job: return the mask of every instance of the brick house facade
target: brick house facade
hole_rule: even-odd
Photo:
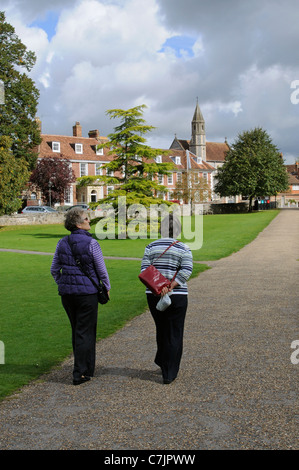
[[[286,165],[286,167],[288,174],[289,183],[289,187],[288,191],[280,193],[278,195],[276,198],[278,202],[280,207],[299,207],[299,163],[296,162],[294,165]]]
[[[229,148],[227,142],[222,143],[206,142],[205,131],[205,124],[199,107],[197,103],[193,119],[191,123],[191,140],[182,140],[175,138],[167,151],[167,155],[158,156],[155,162],[171,162],[174,168],[168,176],[159,176],[159,182],[167,187],[168,191],[162,198],[169,200],[173,199],[173,192],[183,172],[195,172],[208,183],[212,194],[212,200],[216,200],[217,196],[213,192],[216,169],[225,162],[225,155]],[[108,155],[109,151],[107,148],[96,150],[99,144],[107,142],[107,137],[101,136],[98,130],[92,130],[88,132],[88,137],[83,137],[81,122],[76,122],[71,136],[45,134],[41,133],[41,143],[38,150],[39,158],[63,158],[69,160],[76,177],[86,176],[105,175],[107,170],[101,167],[113,160],[113,155]],[[79,189],[74,182],[65,195],[65,199],[62,205],[72,205],[78,203],[85,203],[96,202],[105,197],[113,187],[99,182]],[[42,203],[42,195],[31,188],[31,196],[35,203]]]

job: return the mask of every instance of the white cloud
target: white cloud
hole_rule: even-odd
[[[69,134],[74,121],[80,120],[86,136],[89,129],[99,128],[102,135],[111,132],[115,123],[106,117],[105,110],[116,107],[127,108],[144,103],[149,106],[144,115],[148,123],[158,127],[151,135],[151,141],[159,147],[170,144],[175,133],[181,138],[190,139],[191,123],[197,96],[206,122],[207,139],[223,141],[225,136],[232,140],[242,131],[260,125],[270,132],[276,144],[290,159],[298,155],[296,135],[299,124],[299,106],[291,103],[291,82],[299,78],[296,46],[299,40],[299,33],[296,20],[299,9],[297,0],[287,0],[282,3],[277,0],[253,0],[247,3],[236,0],[216,0],[212,2],[160,0],[56,0],[49,2],[38,0],[2,0],[7,13],[7,20],[14,25],[21,40],[37,54],[37,62],[31,74],[41,92],[39,110],[44,132]],[[50,10],[58,17],[55,34],[49,42],[46,32],[40,26]],[[29,27],[34,21],[35,27]]]

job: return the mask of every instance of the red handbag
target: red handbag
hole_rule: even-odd
[[[152,264],[141,272],[138,276],[140,280],[154,295],[159,296],[161,292],[164,287],[169,287],[174,279],[178,271],[177,270],[171,281],[161,274],[159,270]],[[158,259],[172,246],[179,241],[174,241],[157,259]]]

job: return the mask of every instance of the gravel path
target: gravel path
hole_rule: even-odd
[[[77,387],[71,384],[72,358],[66,360],[60,368],[51,372],[0,404],[0,449],[60,450],[65,449],[144,450],[257,449],[299,449],[298,436],[299,415],[298,402],[298,386],[299,366],[291,362],[291,343],[299,338],[298,318],[299,256],[299,211],[285,210],[251,243],[235,254],[212,264],[212,268],[189,282],[190,292],[185,334],[184,353],[179,377],[171,385],[163,385],[160,374],[153,362],[155,350],[155,335],[153,322],[148,312],[136,318],[111,337],[97,343],[97,363],[96,376],[89,382]]]

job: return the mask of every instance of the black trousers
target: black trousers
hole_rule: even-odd
[[[172,303],[163,313],[155,308],[160,298],[148,293],[147,297],[149,308],[154,320],[156,328],[156,332],[157,352],[155,358],[155,363],[161,367],[163,379],[172,380],[176,378],[179,370],[183,349],[183,345],[184,325],[188,303],[188,295],[183,295],[175,294],[171,296]]]
[[[97,327],[98,303],[97,294],[93,294],[91,295],[63,295],[61,298],[63,306],[70,320],[72,331],[72,342],[74,357],[73,379],[76,380],[80,379],[82,375],[91,377],[94,375],[95,363],[96,333]]]

